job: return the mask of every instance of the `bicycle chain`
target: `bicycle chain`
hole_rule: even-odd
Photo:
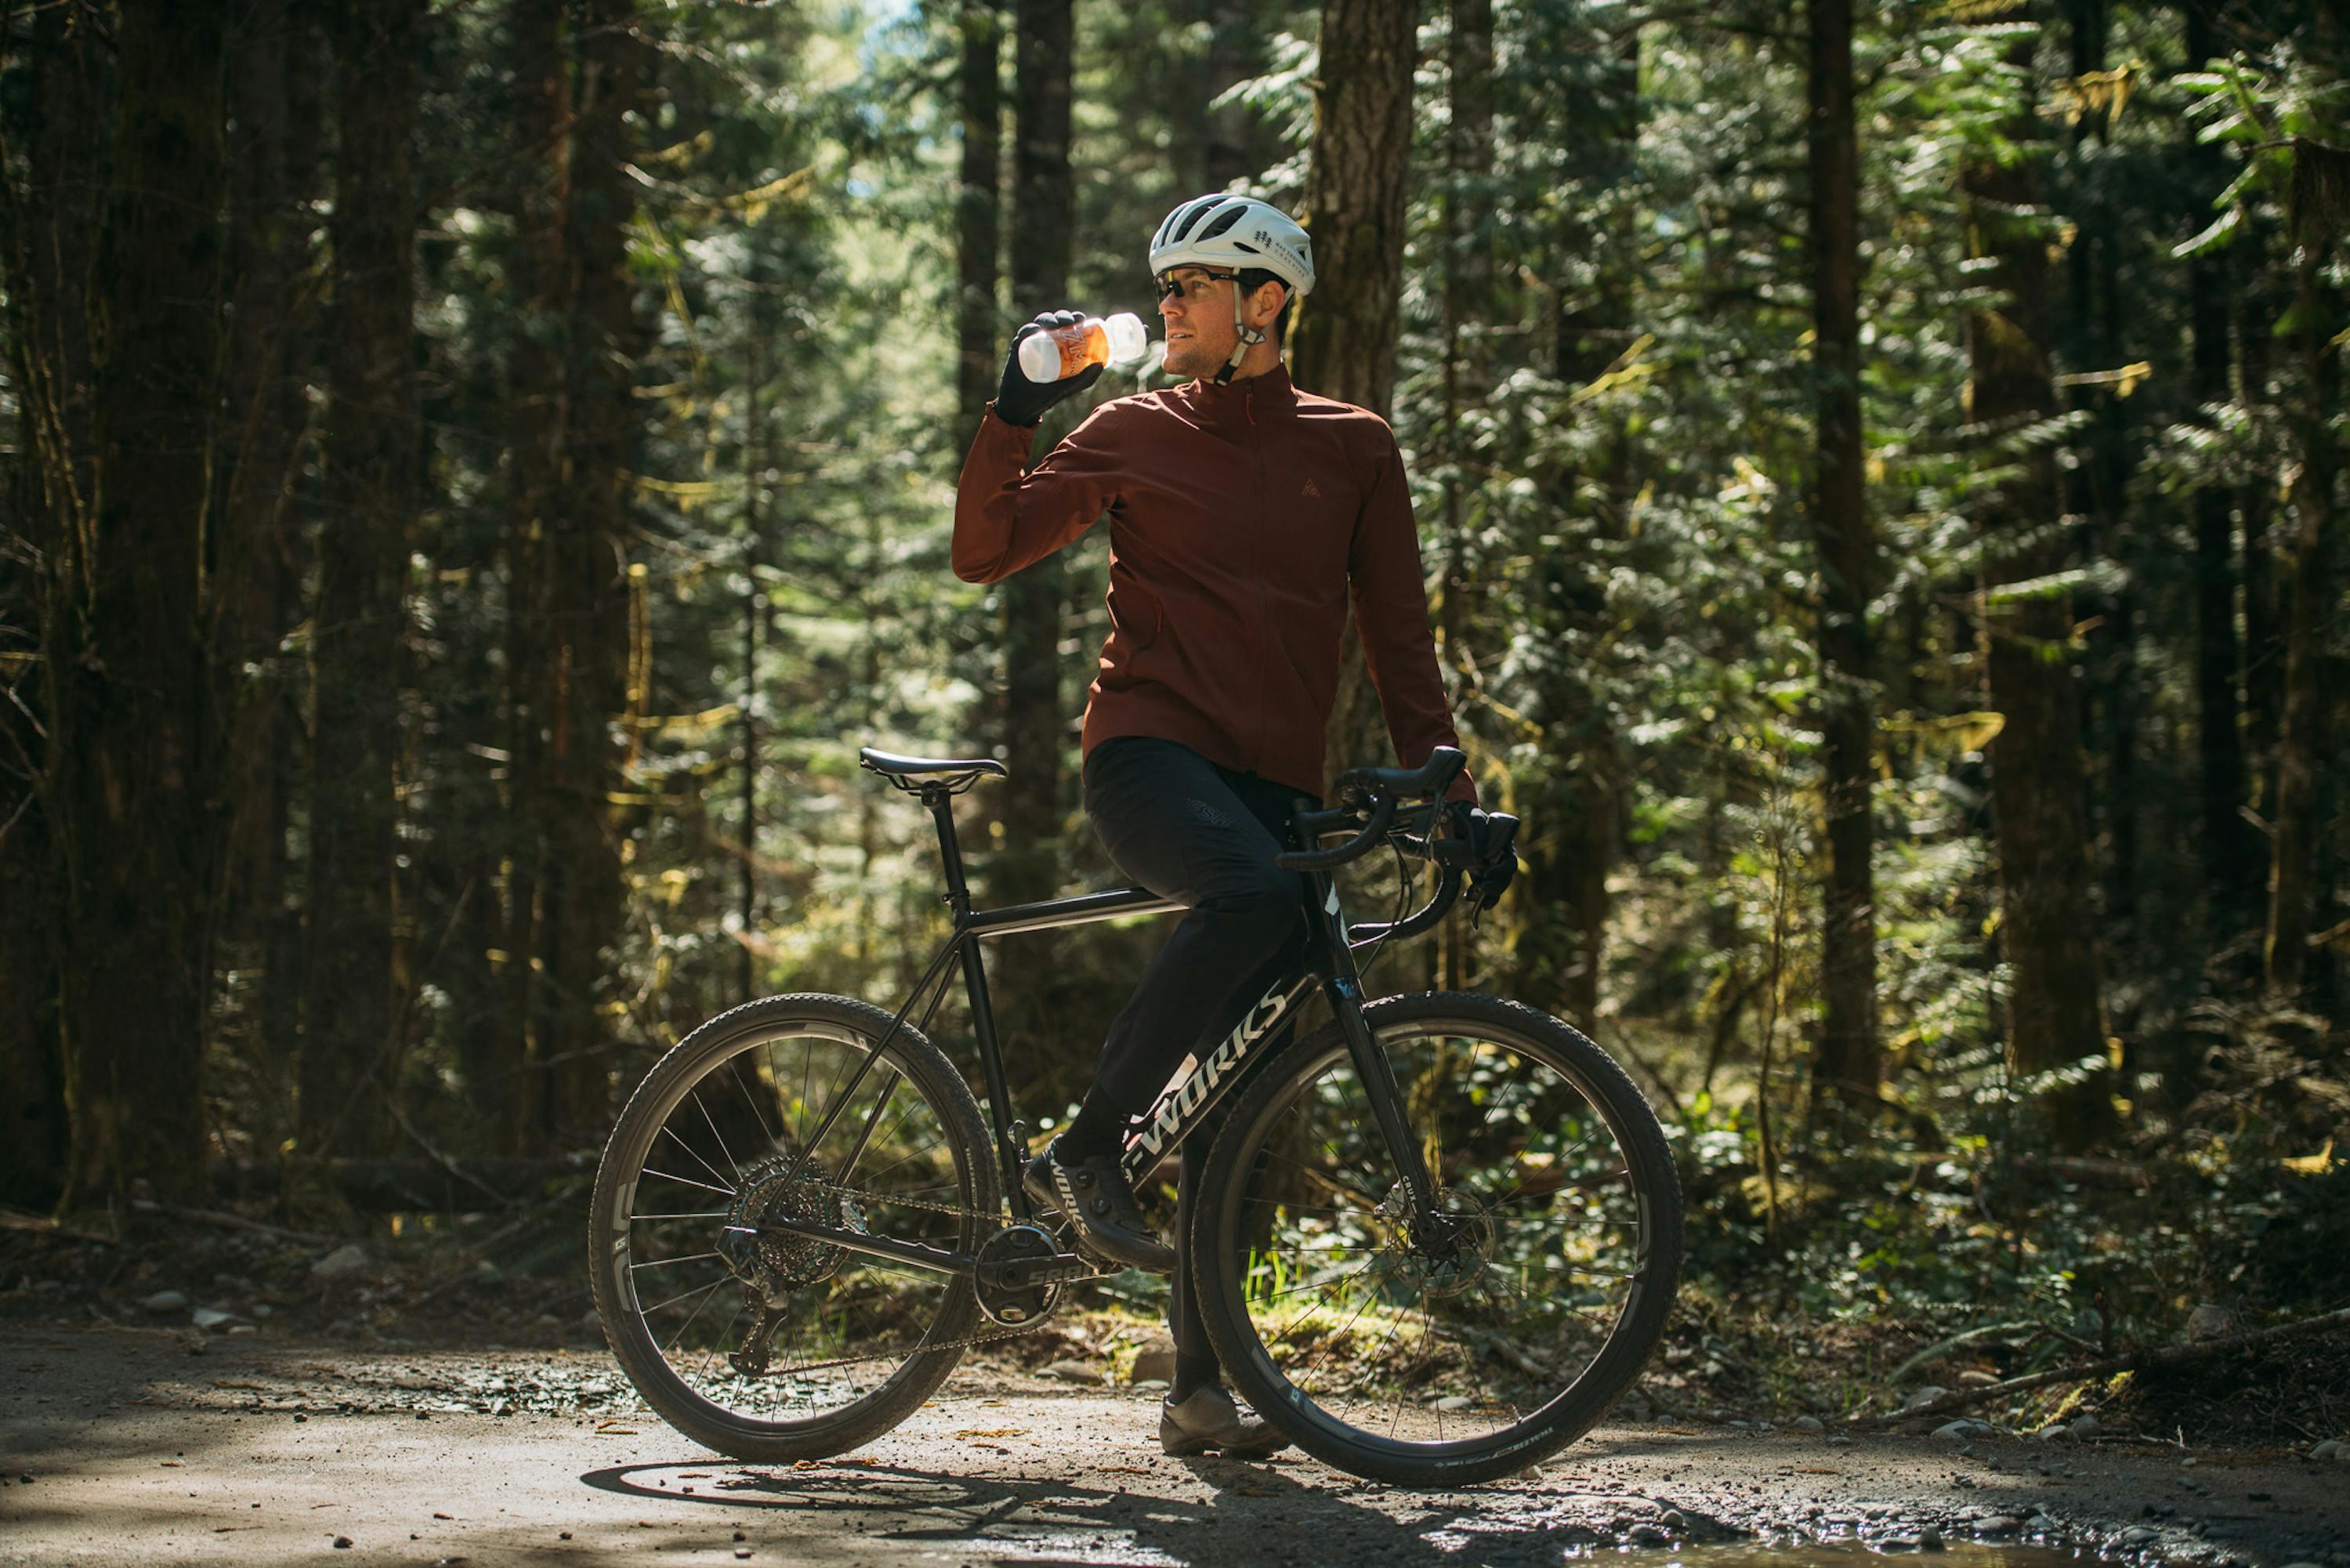
[[[885,1352],[858,1356],[849,1356],[772,1370],[765,1376],[802,1374],[883,1360],[908,1360],[914,1356],[949,1351],[960,1351],[1026,1335],[1042,1327],[1050,1317],[1040,1317],[1035,1323],[1016,1327],[997,1326],[993,1332],[978,1333],[937,1345],[918,1345],[903,1352]],[[873,1193],[851,1188],[819,1183],[819,1190],[831,1197],[847,1199],[861,1205],[876,1203],[922,1210],[989,1223],[999,1223],[1001,1217],[985,1215],[958,1205],[942,1203],[904,1195]]]
[[[796,1375],[878,1361],[905,1361],[921,1355],[948,1351],[959,1351],[1033,1333],[1049,1319],[1040,1318],[1036,1324],[1015,1328],[999,1328],[993,1333],[967,1335],[960,1339],[935,1345],[919,1345],[901,1352],[890,1352],[844,1357],[771,1370],[763,1376],[771,1377]]]
[[[905,1195],[874,1193],[851,1188],[818,1183],[818,1190],[832,1196],[847,1199],[862,1205],[876,1204],[911,1208],[985,1221],[993,1221],[1001,1217],[982,1214],[957,1205],[941,1203]]]

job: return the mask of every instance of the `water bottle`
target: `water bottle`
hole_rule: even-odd
[[[1067,327],[1037,331],[1020,340],[1018,355],[1020,369],[1030,382],[1041,385],[1076,375],[1090,365],[1128,363],[1142,358],[1148,347],[1145,325],[1134,313],[1118,313],[1106,318],[1091,317]]]

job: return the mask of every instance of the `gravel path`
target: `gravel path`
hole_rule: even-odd
[[[827,1465],[747,1466],[710,1459],[646,1414],[602,1353],[432,1353],[196,1335],[183,1330],[26,1328],[0,1329],[0,1563],[341,1561],[482,1564],[651,1556],[681,1562],[796,1563],[1550,1563],[1607,1545],[1676,1547],[1653,1561],[1720,1559],[1816,1561],[1835,1543],[1897,1551],[1945,1540],[1950,1562],[2061,1561],[2016,1549],[2033,1542],[2150,1563],[2350,1565],[2350,1467],[2289,1457],[2199,1452],[2129,1441],[2057,1446],[1990,1438],[1967,1446],[1915,1436],[1857,1438],[1646,1424],[1605,1428],[1529,1478],[1464,1494],[1416,1493],[1366,1484],[1291,1454],[1259,1465],[1159,1456],[1150,1395],[1004,1378],[967,1368],[906,1427],[863,1452]]]

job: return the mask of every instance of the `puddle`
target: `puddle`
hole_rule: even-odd
[[[1637,1561],[1644,1568],[1790,1568],[1804,1564],[1854,1564],[1889,1557],[1956,1568],[2066,1568],[2099,1561],[2093,1553],[2081,1553],[2043,1547],[1955,1542],[1939,1550],[1922,1552],[1912,1546],[1887,1552],[1853,1541],[1798,1542],[1776,1546],[1755,1542],[1696,1545],[1675,1549],[1602,1546],[1566,1552],[1565,1561],[1590,1561],[1618,1557]]]

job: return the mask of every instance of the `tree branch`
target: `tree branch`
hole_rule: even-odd
[[[2332,1329],[2350,1329],[2350,1308],[2342,1308],[2314,1317],[2189,1345],[2160,1347],[2014,1378],[1984,1386],[1950,1392],[1911,1409],[1873,1417],[1852,1418],[1844,1424],[1854,1428],[1878,1428],[1897,1422],[1937,1416],[2054,1384],[2090,1381],[2120,1373],[2185,1365],[2307,1334]]]

